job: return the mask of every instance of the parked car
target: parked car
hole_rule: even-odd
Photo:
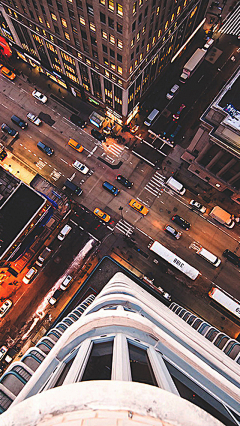
[[[13,80],[16,78],[16,74],[14,73],[6,67],[4,65],[3,67],[2,65],[1,70],[2,75],[3,75],[8,78],[8,79]]]
[[[32,122],[34,124],[38,126],[39,126],[42,122],[38,116],[36,116],[33,114],[29,112],[27,115],[28,120]]]
[[[194,200],[190,200],[189,204],[193,207],[192,208],[197,210],[202,213],[205,213],[206,211],[206,207],[201,204],[198,202]]]
[[[182,104],[176,114],[173,115],[173,121],[177,121],[178,120],[183,109],[186,107],[185,104]]]
[[[189,230],[191,225],[190,224],[190,223],[183,218],[178,215],[174,215],[172,218],[172,221],[176,223],[184,229],[187,230]]]
[[[5,123],[4,122],[1,126],[1,129],[6,133],[7,133],[14,138],[17,139],[19,135],[19,132],[14,129],[13,129]]]
[[[133,185],[133,183],[131,182],[126,178],[119,174],[119,175],[116,176],[116,180],[124,186],[125,186],[130,189]]]
[[[240,257],[238,256],[234,253],[228,249],[227,249],[223,252],[223,256],[227,258],[227,260],[228,260],[235,265],[240,266]]]
[[[105,135],[104,135],[97,130],[96,129],[92,129],[91,131],[91,135],[98,140],[102,142],[104,142],[106,139]]]
[[[11,307],[13,303],[10,299],[5,300],[0,307],[0,318],[2,318]]]
[[[50,305],[54,305],[58,300],[61,296],[63,294],[61,290],[57,289],[53,294],[48,300],[48,302]]]
[[[109,222],[110,220],[110,216],[98,208],[95,208],[94,212],[93,213],[105,222]]]
[[[11,121],[22,129],[26,129],[28,127],[28,123],[24,121],[24,120],[19,117],[15,115],[12,115],[11,117]]]
[[[170,225],[166,225],[164,229],[165,231],[171,235],[176,239],[179,239],[181,237],[182,233],[178,231],[173,227]]]
[[[37,90],[35,90],[32,92],[32,96],[36,99],[43,103],[46,103],[48,99],[47,96],[46,96]]]
[[[81,128],[84,128],[87,124],[87,122],[85,121],[77,115],[76,114],[72,114],[70,117],[70,121],[74,124]]]
[[[149,209],[140,203],[135,199],[131,199],[129,203],[130,208],[131,207],[142,214],[143,216],[147,215],[147,214],[149,211]]]
[[[2,360],[8,351],[8,348],[6,346],[2,346],[0,349],[0,362]]]
[[[34,277],[37,273],[38,272],[36,268],[35,267],[31,267],[33,268],[30,268],[24,277],[22,281],[26,284],[29,284],[31,280],[32,281]]]
[[[60,286],[60,290],[65,291],[69,285],[73,278],[73,277],[69,275],[68,274],[62,282]]]
[[[73,167],[79,171],[84,174],[87,174],[89,170],[89,168],[85,165],[77,160],[73,163]]]
[[[174,97],[175,97],[179,90],[179,85],[175,84],[170,90],[167,94],[166,97],[169,101],[170,100]]]

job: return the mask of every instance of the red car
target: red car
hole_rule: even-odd
[[[182,104],[176,114],[173,115],[173,121],[177,121],[178,120],[183,109],[186,107],[185,104]]]

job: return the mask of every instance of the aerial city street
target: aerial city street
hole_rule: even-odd
[[[63,318],[85,301],[85,310],[116,272],[122,272],[197,330],[236,363],[240,364],[240,112],[240,4],[236,1],[193,1],[164,2],[167,10],[163,12],[163,1],[154,0],[92,1],[21,1],[0,0],[0,106],[1,118],[0,127],[0,373],[2,377],[11,370],[11,364],[18,361]],[[6,410],[0,396],[0,414]],[[215,334],[207,334],[211,327]],[[126,13],[130,20],[123,21]]]

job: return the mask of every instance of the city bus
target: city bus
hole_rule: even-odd
[[[148,247],[149,249],[166,261],[179,270],[191,279],[194,280],[201,274],[199,271],[190,265],[168,249],[157,241],[153,241],[155,242],[150,243]]]
[[[240,302],[235,299],[230,295],[219,288],[215,287],[212,287],[208,294],[210,298],[211,298],[226,309],[237,317],[240,318]]]

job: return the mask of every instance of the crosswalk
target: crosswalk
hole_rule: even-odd
[[[124,219],[120,219],[120,221],[116,224],[115,229],[119,230],[121,232],[127,236],[131,236],[134,230],[134,227],[126,221]]]
[[[165,182],[165,177],[162,175],[157,171],[152,177],[149,182],[145,185],[144,189],[145,189],[149,192],[156,197],[163,191],[163,187]]]
[[[124,146],[121,146],[115,143],[110,143],[112,144],[105,144],[105,148],[108,154],[109,153],[110,153],[116,157],[120,156],[121,155],[123,150],[124,150]]]
[[[238,36],[240,36],[240,4],[230,16],[228,16],[228,17],[219,30],[219,32],[226,34],[230,34]]]

